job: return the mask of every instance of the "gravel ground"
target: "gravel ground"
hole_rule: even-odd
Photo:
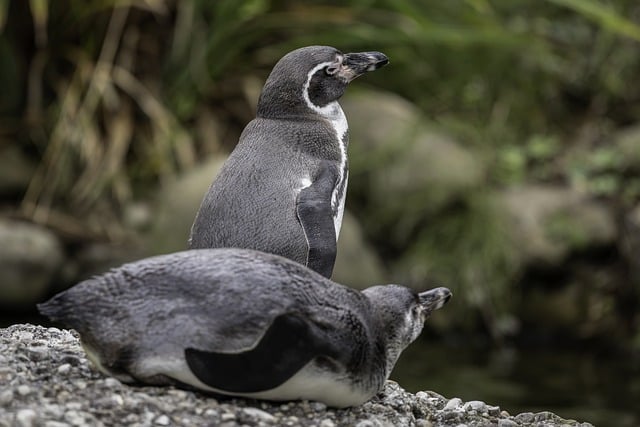
[[[505,427],[520,426],[592,426],[588,423],[565,420],[550,412],[524,413],[512,416],[498,407],[479,401],[462,402],[459,398],[447,399],[433,392],[406,393],[396,382],[388,381],[382,393],[360,407],[337,410],[316,402],[272,403],[240,399],[220,400],[198,393],[173,388],[125,386],[113,378],[105,377],[90,366],[79,344],[77,334],[73,331],[22,324],[0,330],[0,427],[127,426],[312,426],[325,427],[348,426],[364,427],[393,426],[455,426],[460,427],[491,426]]]

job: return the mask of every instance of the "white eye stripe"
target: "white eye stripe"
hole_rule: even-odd
[[[329,104],[323,107],[320,107],[313,103],[310,99],[308,91],[310,84],[311,80],[317,71],[318,71],[333,64],[333,62],[324,62],[317,65],[308,72],[306,81],[303,87],[303,98],[308,107],[314,111],[328,118],[332,116],[333,108],[332,103]]]

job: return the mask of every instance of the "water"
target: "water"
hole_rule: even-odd
[[[640,367],[637,361],[598,356],[593,350],[570,349],[556,350],[550,348],[519,350],[490,350],[419,339],[403,353],[391,377],[408,391],[432,390],[448,398],[459,397],[464,400],[481,400],[489,404],[499,406],[510,413],[551,411],[564,418],[590,422],[598,427],[640,427]]]

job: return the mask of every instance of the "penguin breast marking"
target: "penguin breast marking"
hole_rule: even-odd
[[[336,144],[339,154],[339,176],[332,194],[332,199],[331,201],[336,240],[338,239],[339,234],[341,227],[345,202],[348,172],[347,161],[348,123],[345,114],[338,102],[334,101],[324,106],[318,106],[311,101],[309,94],[309,86],[314,75],[320,70],[329,66],[333,65],[333,62],[323,62],[311,69],[307,75],[307,79],[303,87],[303,98],[308,108],[315,112],[330,123],[336,135]]]

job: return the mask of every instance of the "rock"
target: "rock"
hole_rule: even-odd
[[[640,203],[624,215],[625,216],[622,225],[622,229],[620,235],[620,251],[623,256],[630,267],[630,273],[632,281],[636,285],[640,285]]]
[[[64,283],[68,284],[72,284],[91,277],[105,272],[112,268],[117,267],[125,263],[140,259],[148,256],[146,250],[139,245],[132,242],[126,243],[88,242],[71,256],[64,269],[65,277]],[[63,289],[55,289],[59,291]]]
[[[616,135],[614,135],[612,143],[619,151],[621,155],[623,165],[627,167],[640,168],[640,124],[637,124],[618,131]]]
[[[61,268],[64,258],[63,248],[56,235],[47,229],[38,225],[4,218],[0,218],[0,280],[0,304],[8,306],[12,305],[30,305],[40,301],[47,292],[56,274]]]
[[[350,144],[349,148],[350,170],[350,193],[362,193],[372,204],[369,211],[374,213],[370,221],[395,229],[400,241],[407,238],[417,223],[480,185],[484,176],[483,166],[477,155],[459,144],[441,131],[427,125],[425,118],[416,107],[396,95],[380,92],[361,92],[346,96],[341,103],[349,120]]]
[[[147,255],[153,255],[178,251],[186,249],[191,226],[203,198],[211,183],[215,178],[227,157],[223,154],[215,157],[171,181],[161,185],[157,195],[151,229],[144,237]]]
[[[382,262],[371,246],[367,242],[363,234],[363,231],[358,221],[349,211],[345,211],[343,217],[343,222],[338,243],[337,252],[337,256],[332,279],[342,284],[359,289],[363,289],[372,285],[384,283],[386,275]]]
[[[483,410],[488,405],[479,401],[462,402],[458,397],[448,401],[437,393],[424,391],[416,395],[408,393],[393,381],[389,381],[382,392],[368,402],[358,407],[336,410],[314,402],[264,402],[230,398],[219,401],[213,397],[195,392],[167,387],[130,387],[110,378],[106,378],[90,365],[82,350],[76,332],[30,325],[14,325],[0,330],[0,354],[8,355],[6,366],[13,380],[1,383],[4,389],[0,394],[0,426],[23,426],[118,425],[175,426],[216,425],[229,427],[246,426],[320,426],[325,427],[344,426],[409,426],[436,427],[466,425],[470,427],[497,425],[508,427],[533,425],[546,426],[562,425],[587,427],[591,424],[564,420],[548,412],[515,416]],[[27,348],[44,348],[45,356],[34,361]],[[67,363],[72,354],[79,363]],[[27,386],[29,393],[20,393]]]
[[[615,242],[617,232],[614,216],[607,206],[567,187],[543,185],[531,185],[507,189],[498,197],[507,218],[506,224],[507,232],[519,243],[516,247],[521,263],[528,264],[539,262],[549,265],[556,265],[562,261],[572,252],[582,250],[590,246],[608,245]]]
[[[27,188],[34,173],[36,167],[34,163],[28,159],[20,149],[18,144],[10,144],[0,148],[0,195],[4,196],[19,195],[23,195]]]

